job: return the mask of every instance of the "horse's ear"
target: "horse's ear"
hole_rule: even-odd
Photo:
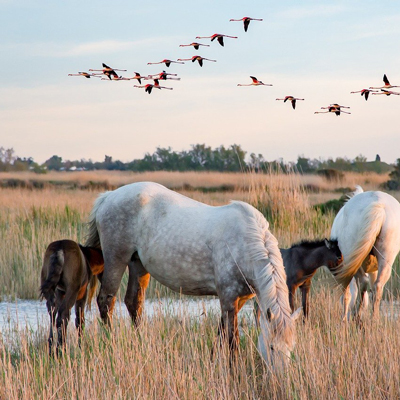
[[[271,322],[275,317],[275,316],[271,309],[269,308],[268,308],[266,313],[268,321]]]
[[[325,246],[329,249],[331,249],[332,245],[331,247],[331,243],[326,237],[324,240]]]
[[[291,316],[294,321],[298,319],[302,312],[302,307],[300,307],[295,311],[293,312]]]

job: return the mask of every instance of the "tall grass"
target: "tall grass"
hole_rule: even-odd
[[[184,305],[180,314],[176,316],[161,312],[150,320],[145,319],[139,329],[135,329],[125,320],[115,319],[111,335],[95,322],[86,329],[81,350],[77,344],[77,336],[74,329],[69,330],[66,353],[59,359],[50,359],[47,354],[46,332],[41,330],[35,334],[27,331],[19,335],[17,345],[11,349],[0,338],[0,398],[15,399],[89,398],[98,399],[166,399],[311,399],[347,399],[352,398],[375,399],[397,399],[400,392],[400,318],[392,319],[384,317],[375,322],[369,321],[361,328],[353,324],[346,325],[340,322],[339,304],[333,304],[329,294],[322,292],[314,296],[310,319],[306,324],[297,323],[297,344],[285,372],[278,375],[263,363],[256,349],[257,331],[253,323],[242,319],[239,357],[230,368],[226,345],[219,347],[216,333],[219,319],[217,315],[190,317]]]
[[[0,298],[7,296],[23,298],[37,298],[42,258],[47,245],[54,240],[69,239],[84,243],[85,235],[85,223],[98,192],[94,191],[71,190],[48,188],[41,190],[19,189],[1,189],[0,204],[0,235],[2,242],[0,249]],[[231,200],[240,200],[249,202],[261,211],[270,223],[270,229],[277,238],[281,247],[286,247],[299,240],[328,237],[334,214],[324,214],[313,208],[307,188],[311,181],[323,183],[320,177],[278,173],[258,174],[251,173],[233,174],[191,173],[174,173],[158,172],[147,175],[172,186],[182,187],[179,191],[188,196],[211,205],[225,205]],[[148,291],[148,297],[171,295],[171,291],[152,281]],[[208,192],[193,190],[199,187],[209,187],[213,185],[217,188],[235,182],[233,191],[215,191]],[[129,176],[118,172],[110,174],[115,178]],[[183,182],[190,182],[191,191],[187,189]],[[86,178],[92,178],[95,173],[87,172]],[[354,173],[348,179],[346,174],[344,180],[356,179]],[[397,286],[390,282],[389,287],[394,291]],[[330,192],[330,196],[339,197],[338,193]],[[60,173],[62,177],[71,177],[66,173]],[[123,290],[126,283],[126,276],[123,281]],[[396,261],[395,269],[400,270]],[[129,174],[136,177],[141,174]]]
[[[230,367],[227,346],[219,347],[217,337],[218,316],[212,313],[193,317],[184,309],[176,316],[162,311],[150,319],[145,319],[138,330],[125,319],[114,318],[112,335],[95,321],[87,325],[81,350],[78,346],[76,331],[70,322],[66,353],[57,361],[47,356],[47,329],[2,332],[0,336],[0,399],[108,398],[123,399],[140,398],[219,399],[224,398],[251,399],[367,398],[398,398],[400,391],[400,323],[398,305],[388,302],[380,319],[376,321],[366,320],[361,327],[340,322],[341,308],[336,295],[317,281],[311,296],[311,315],[307,324],[297,323],[297,344],[287,370],[279,376],[264,364],[256,351],[257,329],[247,318],[241,321],[240,351],[237,363]],[[0,295],[37,299],[42,258],[46,245],[62,237],[84,242],[86,221],[96,195],[96,191],[64,190],[52,188],[38,191],[26,189],[2,189],[0,199]],[[245,200],[256,206],[268,219],[271,229],[282,247],[305,238],[313,239],[328,236],[334,215],[321,213],[314,209],[303,176],[293,175],[270,174],[232,174],[236,179],[234,192],[209,192],[181,189],[183,194],[212,205],[224,205],[231,199]],[[148,296],[171,295],[166,289],[152,282]],[[399,278],[395,275],[387,286],[389,293],[393,293]],[[340,197],[333,186],[329,188],[331,197]],[[204,184],[203,177],[196,184],[210,187]],[[396,260],[394,274],[400,269]],[[190,178],[181,175],[181,183]],[[372,190],[379,187],[370,183]],[[218,186],[227,182],[218,181]]]

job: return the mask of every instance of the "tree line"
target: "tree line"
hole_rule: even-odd
[[[222,145],[214,149],[204,144],[195,144],[190,149],[178,152],[169,147],[165,148],[159,147],[152,153],[146,153],[143,158],[125,162],[114,160],[112,156],[106,155],[102,162],[83,159],[79,160],[63,160],[59,155],[54,155],[41,164],[36,163],[32,157],[17,157],[13,148],[0,147],[0,171],[24,171],[29,170],[39,173],[45,173],[52,170],[58,171],[79,170],[116,170],[140,172],[165,170],[170,171],[203,171],[236,172],[248,170],[253,170],[257,172],[263,171],[278,170],[284,172],[296,170],[301,173],[316,173],[322,170],[332,169],[341,171],[370,172],[384,173],[393,170],[400,169],[400,158],[397,162],[397,167],[381,161],[378,154],[375,161],[367,161],[366,156],[360,155],[353,159],[342,157],[323,159],[313,159],[307,158],[302,155],[298,157],[296,162],[286,162],[282,159],[267,161],[262,154],[251,153],[246,161],[246,152],[241,146],[236,144],[226,147]]]

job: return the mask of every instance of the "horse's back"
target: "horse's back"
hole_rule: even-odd
[[[85,264],[84,256],[78,244],[74,241],[65,239],[67,240],[61,240],[55,241],[49,244],[45,252],[43,263],[41,276],[42,280],[42,285],[48,279],[55,279],[54,275],[58,275],[60,280],[73,281],[77,279],[80,280],[83,274],[83,268]],[[59,281],[62,286],[64,284]]]
[[[398,252],[400,248],[400,204],[394,197],[386,193],[379,191],[369,191],[360,193],[351,198],[342,208],[337,215],[332,226],[331,237],[337,239],[342,253],[345,264],[347,264],[346,269],[354,271],[360,263],[368,257],[371,252],[375,254],[376,249],[387,257],[393,258]]]
[[[141,262],[146,270],[159,281],[177,292],[182,288],[183,292],[189,294],[215,294],[215,268],[224,268],[237,262],[242,262],[248,255],[246,240],[249,216],[256,216],[263,227],[268,227],[267,221],[252,207],[244,203],[234,202],[228,205],[219,207],[210,206],[193,200],[157,184],[147,182],[128,185],[109,193],[99,209],[96,217],[105,261],[114,259],[114,254],[128,262],[134,253],[138,254]]]

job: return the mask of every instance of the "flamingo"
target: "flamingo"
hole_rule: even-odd
[[[110,80],[114,81],[129,80],[133,79],[134,78],[130,78],[116,75],[117,76],[112,75],[112,76],[108,78],[110,79],[105,78],[101,78],[101,80]]]
[[[283,100],[284,102],[288,101],[292,102],[291,103],[294,110],[296,106],[296,101],[299,100],[303,101],[305,99],[297,98],[296,98],[292,96],[285,96],[285,98],[281,99],[277,98],[276,100]]]
[[[174,80],[178,80],[182,79],[177,77],[176,78],[177,74],[167,73],[164,70],[158,74],[150,75],[149,76],[150,78],[157,77],[157,79],[162,80],[168,80],[166,79]]]
[[[165,59],[159,62],[151,62],[147,63],[147,65],[160,64],[164,63],[168,68],[172,62],[173,63],[184,64],[183,62],[175,61],[167,59]]]
[[[400,95],[400,93],[399,92],[395,92],[384,89],[381,89],[381,92],[374,92],[371,94],[376,95],[384,95],[388,96],[393,95]]]
[[[144,85],[134,85],[134,87],[139,88],[145,88],[145,92],[148,92],[146,93],[151,94],[151,92],[154,86],[153,84],[148,84]]]
[[[230,21],[243,21],[244,25],[244,31],[247,32],[250,21],[254,20],[259,21],[263,21],[263,19],[252,18],[248,17],[244,17],[240,19],[230,19]]]
[[[89,78],[93,77],[97,77],[99,78],[101,77],[94,74],[90,74],[86,72],[79,72],[76,74],[68,74],[68,76],[82,76],[89,79]]]
[[[207,37],[203,37],[197,36],[196,39],[210,38],[212,42],[213,41],[216,39],[218,39],[217,40],[221,46],[224,46],[224,37],[233,38],[237,39],[238,37],[226,35],[218,34],[214,34],[212,35]]]
[[[385,84],[385,85],[381,87],[371,87],[368,89],[388,89],[398,87],[400,87],[400,86],[397,86],[391,85],[385,73],[383,79],[383,80]]]
[[[179,59],[177,60],[186,61],[191,61],[193,62],[198,61],[198,62],[201,68],[203,65],[203,60],[211,61],[212,62],[216,62],[216,60],[213,60],[209,59],[199,56],[196,55],[191,58],[187,59]]]
[[[139,83],[140,85],[141,83],[141,79],[148,79],[148,77],[142,76],[141,77],[140,73],[136,72],[134,72],[135,74],[136,75],[129,79],[136,79]]]
[[[268,86],[274,86],[271,84],[265,84],[261,81],[259,81],[256,77],[252,76],[249,77],[252,79],[252,83],[248,84],[237,84],[237,86],[257,86],[261,85]]]
[[[196,42],[192,42],[192,43],[184,45],[180,45],[179,47],[182,47],[193,46],[197,51],[201,45],[202,46],[210,47],[210,45],[203,44]]]
[[[370,93],[375,91],[368,89],[363,89],[359,91],[354,91],[350,92],[351,94],[356,93],[361,93],[361,96],[364,96],[366,101],[368,100],[369,94]]]
[[[165,87],[163,87],[159,85],[159,81],[158,79],[154,79],[154,88],[160,89],[164,89],[173,90],[173,88]]]
[[[345,108],[349,109],[351,107],[343,106],[340,105],[336,103],[331,105],[327,107],[321,107],[321,109],[327,109],[327,111],[318,112],[318,111],[313,114],[326,113],[334,113],[337,115],[335,116],[340,116],[341,113],[352,114],[349,112],[341,110],[341,108]]]
[[[128,71],[124,69],[118,69],[112,68],[107,65],[103,63],[102,62],[103,69],[99,70],[91,69],[88,71],[95,72],[97,71],[102,73],[100,74],[92,74],[95,75],[99,75],[103,74],[107,76],[110,80],[112,79],[111,76],[118,77],[117,73],[114,71],[126,71],[124,72]]]

